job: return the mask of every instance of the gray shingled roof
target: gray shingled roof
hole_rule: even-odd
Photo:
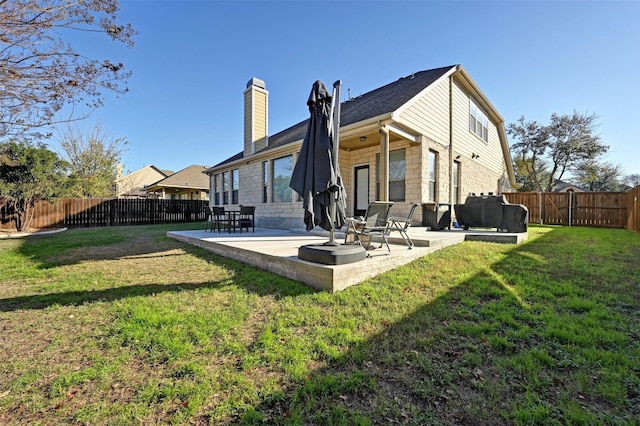
[[[359,96],[341,103],[341,127],[374,117],[395,111],[437,80],[454,66],[449,66],[440,68],[418,72]],[[304,137],[308,124],[308,119],[268,137],[268,146],[258,152],[264,152],[277,147],[300,140]],[[241,152],[217,164],[213,168],[244,158],[244,152]]]

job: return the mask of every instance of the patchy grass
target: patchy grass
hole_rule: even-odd
[[[324,424],[347,425],[396,424],[636,424],[640,415],[640,236],[626,231],[584,228],[530,228],[529,242],[516,246],[471,242],[450,247],[336,294],[317,292],[304,285],[166,238],[167,229],[201,228],[201,224],[77,230],[29,239],[0,241],[0,424],[129,424],[152,423],[199,424]]]

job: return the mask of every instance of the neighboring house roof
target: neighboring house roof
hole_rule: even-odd
[[[574,184],[559,180],[555,180],[553,187],[553,192],[566,192],[570,191],[577,192],[591,192],[587,189]]]
[[[200,165],[191,165],[159,181],[147,186],[144,190],[151,191],[168,187],[174,188],[197,189],[207,191],[209,190],[209,177],[203,173],[208,167]]]
[[[340,123],[342,127],[368,119],[396,111],[448,72],[458,66],[448,66],[440,68],[418,72],[364,94],[341,103],[341,114]],[[308,119],[268,137],[268,146],[258,152],[262,152],[303,139],[308,125]],[[244,151],[215,165],[212,169],[244,158]]]
[[[147,169],[153,170],[160,174],[165,176],[165,177],[170,175],[174,173],[173,172],[168,170],[162,170],[153,165],[149,165],[128,174],[120,177],[121,178],[116,179],[116,182],[126,180],[132,176],[133,175],[139,174],[143,172]]]
[[[153,165],[149,165],[123,176],[119,177],[115,182],[119,191],[118,196],[136,197],[148,195],[143,189],[143,188],[152,182],[156,181],[160,178],[164,178],[174,173],[168,170],[161,170]]]

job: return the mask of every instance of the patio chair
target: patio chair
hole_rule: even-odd
[[[214,228],[221,232],[221,226],[223,223],[226,227],[228,225],[224,207],[212,206],[214,207],[209,207],[209,214],[205,228],[205,232],[210,225],[211,229],[211,232],[213,232]]]
[[[243,228],[246,228],[247,232],[248,232],[250,226],[255,233],[255,222],[254,218],[255,214],[255,206],[240,206],[240,210],[239,215],[237,221],[238,226],[241,233]]]
[[[414,244],[407,232],[410,227],[412,223],[412,218],[417,207],[420,206],[420,203],[413,203],[408,213],[407,217],[388,217],[389,228],[389,232],[395,231],[399,232],[402,237],[407,245],[409,249],[414,248]]]
[[[345,244],[352,238],[354,243],[362,245],[367,251],[370,247],[372,237],[381,237],[382,241],[379,248],[386,244],[389,254],[390,250],[388,239],[389,230],[388,225],[388,218],[390,209],[394,203],[390,202],[374,201],[369,204],[364,217],[358,218],[346,218],[347,228],[345,236]]]

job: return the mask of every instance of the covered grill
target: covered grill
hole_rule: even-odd
[[[471,227],[492,228],[496,228],[500,232],[526,232],[528,221],[528,210],[525,205],[515,204],[510,204],[503,195],[496,196],[492,195],[483,195],[477,196],[474,194],[468,196],[464,204],[455,204],[455,213],[458,224],[466,230]]]

